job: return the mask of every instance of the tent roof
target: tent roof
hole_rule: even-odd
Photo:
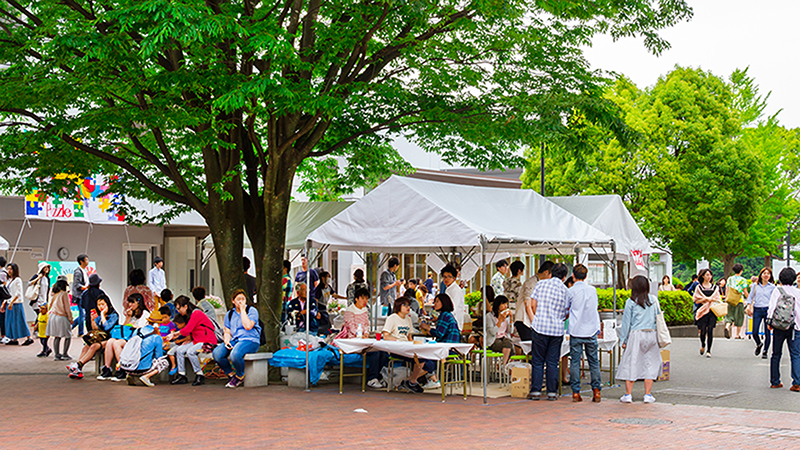
[[[1,236],[0,237],[0,251],[9,250],[9,245],[8,241]]]
[[[425,252],[441,249],[479,247],[482,234],[490,242],[487,251],[508,250],[537,251],[541,253],[570,252],[576,246],[609,245],[614,239],[531,190],[508,189],[468,186],[394,176],[307,236],[313,247],[328,245],[333,249],[346,250],[388,252]]]
[[[617,245],[617,252],[629,257],[632,250],[641,250],[643,254],[653,254],[653,249],[624,204],[620,196],[616,195],[591,195],[589,196],[555,197],[547,197],[551,201],[605,233],[613,237]]]
[[[355,202],[350,201],[346,202],[291,202],[289,208],[288,213],[285,244],[287,250],[291,249],[295,250],[304,248],[306,240],[309,234],[338,214],[350,207]]]

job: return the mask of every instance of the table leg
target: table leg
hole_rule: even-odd
[[[340,349],[339,348],[340,356],[340,364],[339,385],[339,393],[342,394],[343,392],[343,379],[344,371],[343,358],[344,354],[342,350]]]
[[[464,399],[466,402],[467,398],[467,365],[466,356],[464,356],[464,364],[462,364],[463,368],[463,379],[462,377],[463,385],[463,389]]]
[[[365,392],[366,382],[366,375],[367,371],[366,360],[366,352],[362,352],[362,392]]]
[[[442,393],[442,401],[444,404],[445,400],[445,396],[446,382],[447,378],[445,370],[446,366],[444,362],[444,360],[440,360],[439,364],[440,370],[439,370],[441,377],[440,382]]]

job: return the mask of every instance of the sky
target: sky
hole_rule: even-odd
[[[800,128],[800,62],[793,47],[800,41],[800,27],[797,23],[800,13],[800,0],[688,0],[695,13],[692,19],[662,31],[661,35],[671,44],[671,48],[658,56],[649,53],[639,39],[630,38],[615,42],[607,36],[595,37],[592,47],[585,49],[585,55],[592,67],[625,75],[641,88],[654,85],[659,77],[667,73],[677,65],[703,69],[725,79],[736,69],[749,67],[749,75],[754,78],[762,94],[771,93],[766,111],[769,116],[781,110],[778,118],[780,123],[789,128]],[[441,169],[449,167],[434,154],[429,154],[403,138],[394,143],[401,155],[415,167]]]

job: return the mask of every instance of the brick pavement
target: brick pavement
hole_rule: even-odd
[[[67,379],[62,363],[33,358],[34,348],[0,347],[0,400],[5,418],[0,425],[0,445],[4,448],[77,448],[106,447],[140,448],[147,445],[168,448],[268,447],[284,449],[349,448],[417,449],[444,448],[507,449],[532,448],[603,448],[616,447],[706,449],[800,448],[800,413],[658,403],[625,405],[609,397],[599,405],[588,402],[573,404],[566,397],[556,402],[494,399],[485,407],[479,398],[450,397],[444,405],[433,396],[378,392],[362,393],[352,385],[340,396],[334,387],[322,387],[308,393],[279,386],[231,391],[217,384],[198,387],[161,385],[151,389],[86,379],[78,381]],[[671,421],[660,425],[634,425],[611,423],[610,419],[659,419]],[[365,414],[352,412],[359,407],[369,411]]]

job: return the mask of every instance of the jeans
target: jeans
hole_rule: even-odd
[[[73,330],[77,325],[79,329],[79,336],[82,336],[84,333],[85,313],[83,308],[79,307],[78,310],[79,310],[79,314],[78,318],[73,321],[72,326]]]
[[[177,347],[175,354],[178,373],[185,376],[185,361],[187,357],[191,363],[193,370],[195,374],[202,374],[202,368],[197,353],[203,348],[203,343],[199,343],[195,344],[191,342],[187,342]]]
[[[777,329],[773,330],[773,349],[770,364],[770,383],[774,386],[781,384],[780,377],[780,364],[782,356],[782,348],[785,341],[789,350],[791,363],[791,376],[793,385],[800,385],[800,331],[797,331],[793,328],[785,331]]]
[[[600,389],[601,383],[601,375],[598,352],[597,336],[587,338],[570,336],[570,383],[573,393],[580,393],[580,365],[581,353],[585,352],[587,363],[588,361],[591,377],[591,385],[592,389]]]
[[[236,376],[240,379],[244,377],[245,369],[245,365],[244,358],[246,354],[258,352],[259,347],[259,343],[249,340],[231,341],[232,349],[226,348],[224,343],[217,346],[213,351],[213,357],[216,362],[224,372],[225,374],[229,374],[234,370]]]
[[[532,375],[530,392],[540,392],[546,369],[546,386],[548,394],[557,392],[559,384],[559,364],[561,344],[563,340],[563,336],[552,336],[540,334],[532,329],[533,340],[532,351]]]
[[[761,341],[760,330],[762,322],[765,335],[764,341],[763,354],[766,355],[770,347],[771,341],[771,332],[766,324],[766,320],[768,309],[767,307],[761,307],[757,308],[753,308],[753,331],[752,335],[756,345],[761,345]]]
[[[376,379],[381,380],[381,372],[382,368],[387,366],[389,362],[389,356],[388,352],[378,351],[376,352],[368,352],[365,356],[367,363],[367,382]]]

